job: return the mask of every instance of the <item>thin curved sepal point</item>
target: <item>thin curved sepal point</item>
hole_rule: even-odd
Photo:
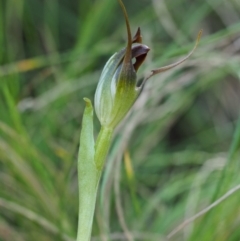
[[[128,38],[126,52],[124,59],[124,63],[129,63],[131,60],[132,56],[131,52],[132,40],[131,31],[129,22],[127,12],[125,7],[122,1],[123,0],[118,0],[119,3],[122,9],[124,16],[126,24],[127,30],[127,34]]]
[[[198,45],[203,31],[201,30],[200,30],[197,37],[195,44],[193,48],[186,57],[181,60],[176,62],[176,63],[171,64],[157,69],[152,70],[151,72],[153,72],[143,81],[145,82],[151,77],[159,73],[161,73],[171,69],[181,64],[187,60],[194,52]]]

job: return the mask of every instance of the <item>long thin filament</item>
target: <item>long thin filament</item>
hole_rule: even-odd
[[[202,30],[200,30],[198,34],[196,42],[193,48],[189,54],[184,58],[181,60],[177,62],[160,68],[152,70],[151,72],[153,72],[143,81],[145,82],[147,80],[151,77],[159,73],[161,73],[171,69],[179,65],[188,59],[193,53],[197,47],[200,40],[202,34]]]

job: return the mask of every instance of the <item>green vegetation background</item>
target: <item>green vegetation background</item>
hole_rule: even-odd
[[[142,29],[143,41],[152,49],[139,73],[139,80],[152,69],[171,63],[185,56],[193,46],[199,29],[203,29],[204,33],[198,48],[192,57],[180,67],[152,78],[146,85],[144,91],[123,123],[117,128],[100,187],[93,230],[93,240],[125,240],[162,241],[179,224],[216,200],[240,182],[240,123],[238,119],[240,108],[240,0],[125,0],[133,34],[139,25]],[[81,122],[84,105],[83,97],[89,97],[92,101],[101,70],[108,58],[126,45],[126,32],[122,12],[116,0],[1,0],[0,5],[0,241],[33,241],[74,240],[76,235],[78,207],[77,174],[76,170]],[[236,192],[211,211],[185,227],[169,240],[240,241],[240,192]],[[99,130],[99,124],[95,116],[95,136]]]

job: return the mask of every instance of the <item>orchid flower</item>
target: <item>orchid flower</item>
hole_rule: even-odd
[[[199,32],[195,46],[189,54],[183,59],[173,64],[152,70],[150,75],[138,87],[137,75],[137,71],[144,61],[150,48],[146,45],[142,43],[142,38],[140,28],[138,28],[137,32],[133,38],[132,37],[128,18],[126,10],[121,0],[118,0],[122,8],[126,23],[128,39],[126,47],[113,55],[110,58],[105,65],[98,84],[95,95],[95,110],[101,124],[103,126],[111,128],[115,128],[118,123],[122,120],[139,96],[147,80],[154,75],[171,69],[182,63],[191,56],[198,44],[202,31]],[[135,62],[133,63],[134,58]]]

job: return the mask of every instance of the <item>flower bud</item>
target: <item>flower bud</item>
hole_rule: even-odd
[[[141,90],[137,86],[137,77],[136,72],[138,68],[143,61],[149,49],[146,45],[140,44],[133,44],[131,50],[132,58],[136,58],[136,61],[133,65],[131,59],[125,64],[124,60],[126,49],[121,50],[113,55],[108,61],[105,66],[100,77],[100,78],[95,95],[95,107],[96,113],[101,123],[101,125],[114,128],[125,115],[134,103],[138,96]]]

